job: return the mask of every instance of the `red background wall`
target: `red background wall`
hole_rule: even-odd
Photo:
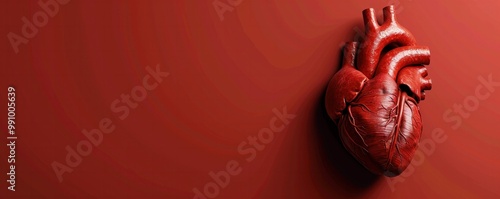
[[[15,85],[17,97],[17,176],[16,192],[7,191],[6,175],[0,175],[0,198],[194,198],[193,187],[203,191],[205,185],[215,182],[208,173],[224,170],[228,161],[239,163],[240,173],[231,177],[230,182],[214,196],[221,198],[498,198],[500,194],[499,149],[500,87],[475,89],[483,84],[478,79],[491,77],[493,81],[500,82],[498,61],[500,1],[415,1],[407,0],[369,1],[293,0],[244,0],[234,6],[221,1],[229,6],[222,22],[213,6],[213,1],[71,1],[60,8],[27,44],[21,44],[17,55],[6,37],[9,32],[22,33],[23,17],[31,18],[41,9],[37,1],[3,1],[0,13],[0,52],[1,59],[0,96],[6,95],[8,85]],[[395,3],[399,22],[414,33],[420,45],[429,45],[432,54],[429,72],[434,84],[421,106],[424,123],[423,141],[429,142],[427,150],[421,151],[411,167],[401,176],[391,179],[370,175],[342,148],[335,134],[336,130],[324,114],[322,98],[328,81],[338,69],[341,43],[355,39],[357,33],[363,31],[361,10],[374,7],[380,16],[382,7]],[[101,118],[111,118],[116,129],[112,133],[104,134],[103,141],[59,182],[51,165],[56,161],[65,164],[66,146],[74,147],[86,138],[80,131],[98,128]],[[111,103],[141,84],[147,73],[146,66],[157,66],[170,74],[122,120],[110,108]],[[270,125],[276,109],[282,112],[284,107],[296,117],[251,159],[249,154],[238,152],[238,146]],[[0,173],[7,173],[6,122],[0,122],[2,146],[0,150]],[[454,107],[464,103],[467,111],[463,113],[453,113]],[[0,107],[7,104],[6,97],[0,97]],[[440,142],[433,138],[433,132],[439,134]],[[6,114],[0,114],[0,121],[6,121]]]

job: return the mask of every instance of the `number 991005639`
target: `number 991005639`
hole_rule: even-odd
[[[16,99],[15,92],[16,91],[14,87],[8,87],[8,133],[11,135],[15,135],[15,119],[16,113],[15,114],[16,107],[15,109],[16,103],[15,104]]]

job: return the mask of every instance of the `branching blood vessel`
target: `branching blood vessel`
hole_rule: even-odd
[[[430,64],[430,51],[428,47],[418,46],[414,36],[396,21],[393,5],[383,8],[384,23],[380,24],[376,20],[374,8],[370,8],[363,11],[365,30],[364,40],[360,42],[347,42],[344,47],[343,63],[341,68],[333,77],[329,83],[326,95],[325,104],[329,116],[338,126],[341,140],[346,149],[364,166],[373,173],[385,175],[391,177],[401,174],[410,163],[417,149],[423,128],[422,121],[418,105],[420,101],[425,99],[425,90],[430,90],[432,86],[425,65]]]

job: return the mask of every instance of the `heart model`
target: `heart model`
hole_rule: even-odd
[[[384,23],[380,25],[377,21],[373,7],[362,12],[365,26],[365,36],[362,42],[347,42],[344,47],[343,63],[340,70],[333,76],[328,86],[325,99],[325,104],[329,117],[337,124],[341,140],[344,146],[362,165],[375,174],[380,174],[391,177],[401,174],[410,163],[417,149],[423,128],[422,121],[418,105],[420,101],[425,99],[425,90],[430,90],[432,85],[424,65],[428,65],[430,61],[430,52],[428,48],[423,46],[417,46],[414,36],[396,21],[393,5],[383,8]]]

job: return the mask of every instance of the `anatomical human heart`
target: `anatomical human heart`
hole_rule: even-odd
[[[333,77],[329,83],[326,95],[325,103],[328,114],[338,127],[341,141],[346,149],[365,167],[373,173],[386,175],[390,177],[399,175],[407,168],[416,152],[423,128],[418,103],[425,98],[424,90],[430,90],[432,85],[431,80],[427,78],[427,71],[424,65],[428,65],[430,61],[430,50],[426,47],[416,45],[416,41],[413,35],[396,21],[393,5],[383,8],[383,24],[379,25],[376,19],[374,9],[370,8],[363,11],[363,17],[365,25],[365,36],[362,42],[347,42],[344,47],[343,64],[341,68]]]

